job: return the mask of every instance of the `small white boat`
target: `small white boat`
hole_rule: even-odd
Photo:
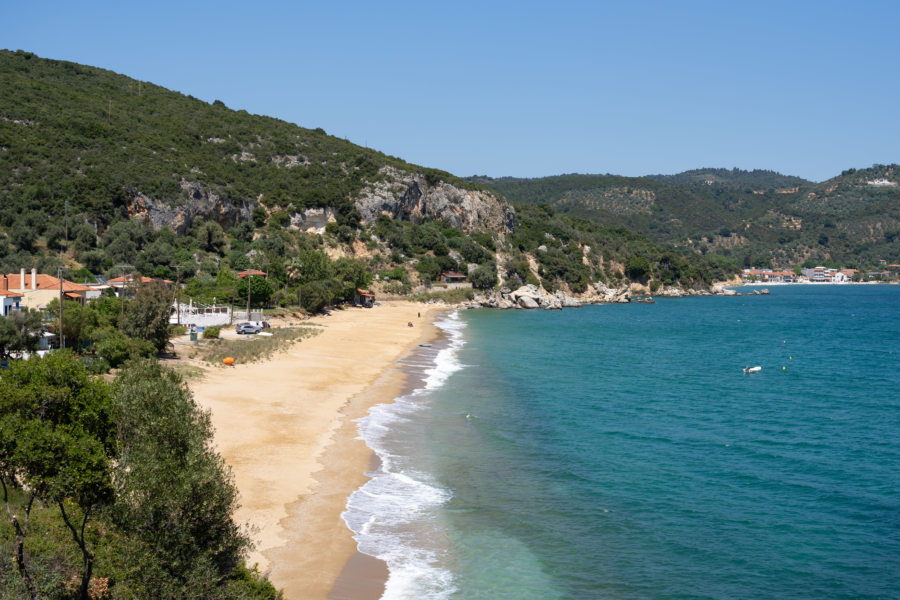
[[[749,367],[751,366],[746,366],[743,370],[744,375],[745,374],[750,374],[759,372],[763,369],[762,368],[761,366],[757,366]]]

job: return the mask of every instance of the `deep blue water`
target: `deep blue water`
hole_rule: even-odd
[[[410,360],[428,372],[431,384],[363,422],[364,435],[388,463],[368,497],[385,501],[356,526],[361,549],[390,559],[388,598],[524,599],[529,598],[900,598],[900,286],[783,286],[766,296],[659,299],[656,304],[604,305],[561,311],[467,311],[450,320],[451,347]],[[745,365],[762,366],[760,374],[743,375]]]

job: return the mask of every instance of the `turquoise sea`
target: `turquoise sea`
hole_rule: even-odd
[[[772,287],[768,296],[661,299],[655,304],[602,305],[559,311],[464,311],[442,319],[447,340],[405,358],[402,365],[422,381],[416,391],[374,409],[360,424],[361,434],[382,460],[370,481],[350,498],[345,518],[364,552],[386,559],[391,572],[384,598],[513,599],[900,598],[900,286],[805,286]],[[745,376],[742,368],[761,365],[761,372]]]

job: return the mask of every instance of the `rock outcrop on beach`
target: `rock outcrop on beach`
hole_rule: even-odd
[[[626,303],[630,301],[630,294],[627,286],[612,288],[601,282],[597,282],[589,286],[587,290],[582,296],[582,300],[587,303]]]
[[[375,221],[379,215],[384,214],[394,219],[422,223],[428,220],[443,221],[467,234],[481,229],[497,233],[510,233],[515,227],[515,211],[508,203],[490,192],[481,190],[467,190],[442,181],[430,182],[424,174],[406,172],[390,167],[384,167],[378,172],[383,179],[366,185],[355,200],[356,206],[366,223]]]
[[[507,309],[519,308],[524,309],[535,309],[542,308],[551,310],[580,307],[582,303],[575,298],[559,290],[551,294],[542,288],[529,284],[512,291],[508,288],[502,288],[498,291],[484,292],[476,294],[473,302],[469,303],[469,307],[483,307]]]
[[[551,293],[538,286],[529,284],[514,290],[505,287],[500,289],[476,293],[472,301],[459,304],[460,308],[532,309],[558,310],[564,308],[576,308],[586,304],[628,303],[633,301],[627,286],[614,288],[598,282],[591,285],[584,293],[573,296],[559,290]],[[737,296],[746,295],[721,285],[717,285],[709,288],[691,289],[684,289],[673,286],[661,287],[655,294],[656,296],[674,298],[694,296]],[[769,289],[754,290],[748,295],[769,295]]]

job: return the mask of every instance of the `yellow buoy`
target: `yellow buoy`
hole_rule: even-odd
[[[232,357],[227,357],[223,359],[223,363],[227,365],[234,365],[235,359]]]
[[[785,370],[786,370],[786,366],[783,366],[782,369]]]

